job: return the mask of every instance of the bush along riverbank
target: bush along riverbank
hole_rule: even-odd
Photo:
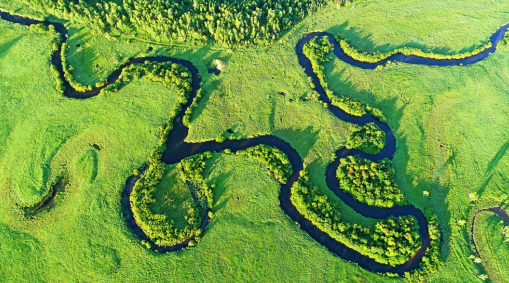
[[[421,247],[422,241],[418,232],[419,226],[416,219],[412,216],[404,216],[396,218],[392,217],[384,220],[380,220],[372,226],[366,227],[357,224],[353,224],[343,221],[339,211],[339,207],[329,201],[327,196],[321,195],[318,191],[312,184],[306,171],[302,171],[299,179],[293,184],[291,199],[297,210],[321,230],[340,242],[352,249],[381,263],[393,266],[402,264],[415,254],[417,250]]]
[[[236,0],[227,2],[215,0],[205,2],[181,1],[151,1],[127,0],[120,4],[113,1],[107,2],[78,2],[67,0],[28,0],[26,4],[43,13],[48,13],[60,18],[84,25],[93,31],[107,36],[126,35],[139,36],[165,42],[188,42],[202,44],[213,42],[223,46],[244,45],[268,45],[279,37],[282,32],[292,27],[310,14],[329,4],[330,0],[312,0],[296,1],[290,0],[249,2]]]
[[[328,87],[328,85],[325,81],[325,77],[323,64],[325,61],[325,56],[332,51],[333,47],[327,36],[319,37],[317,36],[304,45],[303,49],[303,53],[311,62],[314,74],[316,75],[324,91],[331,102],[332,105],[341,109],[351,115],[361,117],[367,114],[372,116],[381,122],[385,122],[385,117],[379,109],[371,107],[366,103],[354,98],[344,97],[334,94]]]
[[[255,159],[261,162],[274,176],[281,184],[286,184],[286,182],[293,172],[291,165],[289,160],[285,153],[275,147],[268,146],[262,144],[243,150],[237,152],[238,155],[246,155]]]
[[[357,156],[350,156],[340,159],[340,164],[337,170],[336,175],[339,181],[339,188],[349,193],[358,201],[373,206],[389,208],[395,205],[399,206],[408,204],[406,198],[393,180],[394,176],[394,170],[392,166],[392,161],[388,159],[384,159],[376,162],[361,158]]]
[[[443,261],[441,257],[440,252],[441,233],[439,229],[439,224],[438,217],[431,208],[426,208],[424,212],[424,216],[426,219],[428,224],[427,226],[430,239],[430,247],[426,251],[425,255],[419,264],[419,269],[416,269],[409,272],[405,272],[404,276],[411,282],[424,282],[428,276],[435,272],[443,265]]]
[[[205,167],[205,161],[212,156],[212,152],[206,152],[182,160],[177,166],[179,173],[177,183],[163,183],[165,176],[171,168],[160,161],[156,162],[150,164],[142,177],[137,182],[133,189],[130,199],[133,215],[137,224],[149,238],[153,242],[160,247],[171,247],[185,242],[191,239],[188,245],[193,246],[201,240],[202,224],[206,216],[212,216],[211,211],[214,205],[213,192],[214,185],[209,186],[205,181],[203,174]],[[158,190],[162,190],[167,191],[172,188],[163,187],[169,185],[180,186],[177,191],[187,191],[191,196],[192,202],[186,209],[184,218],[186,223],[185,227],[181,228],[177,228],[174,220],[168,219],[173,216],[166,213],[158,213],[154,212],[154,207],[164,200],[154,198]],[[143,243],[149,248],[151,248],[151,244],[147,242]],[[174,200],[170,200],[175,205],[181,205],[178,203],[174,203]]]
[[[347,141],[346,147],[349,149],[357,149],[371,155],[378,155],[385,145],[385,133],[374,123],[368,123],[362,126],[354,124],[350,126],[351,134]]]
[[[420,49],[408,47],[398,48],[392,51],[383,53],[384,52],[372,52],[370,53],[359,50],[351,46],[348,40],[340,37],[341,36],[334,36],[339,45],[346,55],[357,61],[368,63],[376,63],[388,58],[396,54],[402,54],[407,56],[412,55],[424,58],[434,59],[439,60],[449,60],[453,59],[455,60],[464,59],[468,57],[471,57],[480,53],[483,51],[492,47],[492,43],[490,42],[480,45],[476,47],[471,51],[456,54],[448,55],[440,54],[436,53],[426,52]]]
[[[52,25],[37,24],[33,24],[29,26],[30,30],[39,34],[48,34],[53,37],[51,44],[51,51],[50,58],[59,51],[62,44],[63,39],[61,34],[56,31],[54,26]],[[63,78],[61,78],[60,73],[57,68],[50,59],[51,64],[50,69],[52,75],[56,81],[56,90],[60,93],[64,93],[65,89]]]
[[[149,165],[142,178],[137,181],[130,198],[133,215],[137,224],[149,238],[152,241],[159,246],[171,246],[182,243],[191,237],[200,234],[200,215],[195,205],[188,208],[186,217],[187,223],[186,227],[179,229],[176,228],[173,220],[168,220],[168,215],[162,214],[154,213],[152,207],[158,200],[154,196],[157,189],[157,185],[161,182],[166,172],[167,168],[165,164],[161,162],[155,162]],[[144,243],[149,249],[151,245],[149,242]]]

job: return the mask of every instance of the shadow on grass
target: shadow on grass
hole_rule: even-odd
[[[272,134],[283,139],[290,142],[291,146],[295,148],[303,160],[305,160],[311,149],[317,141],[321,130],[314,130],[313,126],[311,125],[306,128],[301,130],[302,129],[290,129],[292,128],[285,129],[275,130]]]
[[[17,37],[12,39],[6,42],[1,45],[0,46],[0,58],[3,58],[8,52],[23,36],[19,36]]]

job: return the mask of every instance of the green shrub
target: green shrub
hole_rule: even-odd
[[[386,159],[376,162],[354,156],[349,156],[340,160],[340,164],[337,170],[336,175],[339,181],[339,187],[343,190],[349,193],[358,201],[373,206],[390,208],[396,205],[404,205],[408,203],[401,191],[393,180],[394,172],[391,161]]]
[[[357,149],[371,155],[378,155],[383,148],[385,144],[385,133],[374,123],[368,123],[362,126],[354,124],[350,126],[351,134],[347,142],[346,147],[350,149]]]
[[[425,255],[422,259],[419,265],[419,269],[414,270],[410,272],[405,272],[405,277],[408,281],[413,282],[424,282],[428,276],[435,272],[443,265],[443,261],[440,255],[440,243],[441,233],[438,227],[439,223],[438,218],[434,212],[431,208],[426,208],[424,215],[427,221],[428,225],[428,232],[430,236],[431,241],[430,246],[426,251]]]
[[[220,144],[226,141],[226,137],[225,137],[222,135],[221,135],[217,137],[216,136],[215,141]]]
[[[49,31],[49,27],[41,23],[38,24],[34,24],[30,25],[29,29],[37,33],[43,34]]]
[[[183,118],[183,124],[187,127],[189,128],[190,127],[190,123],[193,111],[198,105],[202,97],[202,93],[203,94],[201,89],[199,89],[192,103],[188,109],[186,109],[185,114]]]
[[[235,154],[242,155],[246,155],[252,157],[257,160],[261,162],[275,177],[280,183],[285,184],[287,180],[291,175],[293,171],[290,163],[286,154],[277,148],[265,145],[256,145],[258,146],[251,147],[245,150],[239,151]]]
[[[72,22],[86,26],[95,32],[107,35],[129,34],[147,36],[158,41],[182,41],[202,44],[212,41],[224,46],[257,44],[262,45],[268,45],[280,36],[282,32],[293,26],[307,15],[328,4],[330,0],[307,0],[299,1],[287,0],[273,1],[211,0],[203,2],[187,0],[179,1],[153,0],[148,1],[144,0],[106,1],[38,0],[28,0],[27,5],[43,13],[48,13]]]

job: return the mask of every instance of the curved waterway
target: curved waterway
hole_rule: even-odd
[[[500,207],[490,207],[492,208],[485,209],[481,209],[476,212],[472,220],[471,231],[471,242],[478,256],[480,257],[480,254],[476,245],[474,237],[474,231],[475,219],[478,213],[484,211],[489,211],[493,212],[503,218],[503,220],[507,223],[509,223],[509,216],[507,212],[503,209]]]
[[[150,57],[134,58],[111,74],[108,78],[105,86],[85,92],[76,91],[65,79],[59,50],[50,58],[58,70],[66,88],[64,95],[71,98],[83,99],[95,96],[99,93],[101,89],[116,81],[124,68],[130,64],[148,61],[157,62],[171,62],[183,65],[192,73],[192,92],[187,104],[174,121],[174,126],[167,140],[167,147],[162,160],[168,164],[178,163],[184,158],[207,151],[221,151],[229,148],[233,152],[261,144],[277,147],[288,156],[294,173],[281,188],[279,197],[281,208],[292,220],[299,223],[301,229],[333,253],[346,260],[354,262],[363,268],[375,272],[390,272],[400,274],[418,268],[419,263],[430,243],[426,220],[420,210],[411,205],[388,208],[379,208],[360,203],[349,194],[341,191],[335,173],[339,163],[339,159],[351,155],[357,155],[374,161],[386,158],[391,159],[396,149],[396,140],[389,126],[378,121],[371,116],[355,117],[348,114],[331,104],[314,73],[310,62],[302,51],[304,45],[316,36],[328,36],[334,47],[334,54],[340,59],[352,65],[367,69],[373,69],[389,60],[402,62],[437,66],[468,65],[482,60],[495,50],[498,43],[503,37],[509,25],[504,25],[491,37],[492,47],[476,55],[460,60],[438,60],[397,54],[373,64],[356,61],[345,54],[331,35],[323,32],[315,32],[307,35],[296,45],[296,52],[300,63],[307,75],[312,78],[316,90],[320,95],[320,100],[327,103],[329,110],[338,118],[344,121],[361,125],[371,122],[375,123],[385,132],[386,138],[385,146],[379,154],[375,156],[368,155],[356,150],[341,149],[336,152],[336,160],[326,168],[326,181],[328,186],[341,200],[363,216],[378,219],[384,219],[391,216],[403,216],[412,215],[418,220],[419,230],[423,244],[416,254],[405,263],[394,267],[389,265],[381,264],[347,247],[320,230],[300,214],[290,201],[291,188],[303,167],[303,162],[297,151],[288,142],[273,136],[265,136],[242,140],[228,140],[220,144],[213,141],[198,143],[189,143],[185,142],[188,132],[182,121],[185,111],[191,104],[195,97],[201,81],[198,71],[189,61],[167,57]],[[127,181],[126,185],[121,197],[122,208],[128,227],[142,240],[152,243],[152,249],[156,249],[160,252],[177,251],[187,246],[187,242],[171,247],[159,247],[150,240],[136,223],[134,219],[129,197],[139,176],[131,176]],[[67,28],[62,24],[36,20],[10,14],[0,11],[0,18],[10,22],[26,25],[36,24],[55,25],[55,30],[63,35],[63,42],[67,41]],[[205,217],[201,228],[205,229],[209,220]]]

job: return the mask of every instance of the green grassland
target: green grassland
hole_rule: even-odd
[[[122,221],[120,195],[129,174],[141,165],[157,143],[159,129],[176,103],[176,94],[159,84],[140,80],[129,84],[116,94],[81,101],[64,98],[55,89],[55,81],[49,71],[50,38],[30,31],[25,27],[0,21],[0,103],[5,106],[0,111],[0,170],[3,176],[0,187],[0,238],[2,244],[0,277],[7,280],[54,281],[143,280],[180,281],[350,281],[369,282],[397,280],[370,273],[333,255],[309,237],[282,212],[278,205],[279,185],[262,165],[246,156],[216,155],[207,162],[207,179],[217,184],[215,195],[217,213],[199,245],[192,249],[165,255],[151,253],[142,246]],[[363,1],[337,9],[334,5],[310,16],[285,34],[273,47],[232,50],[210,46],[163,45],[131,38],[108,39],[94,34],[79,26],[70,26],[68,62],[74,67],[76,80],[84,84],[93,84],[105,78],[124,58],[145,55],[168,55],[189,60],[199,69],[205,94],[192,118],[187,142],[210,140],[222,135],[238,138],[272,134],[289,142],[303,158],[314,184],[342,208],[341,214],[346,221],[368,225],[374,220],[364,218],[334,197],[325,184],[325,168],[332,160],[334,152],[345,145],[350,133],[350,125],[337,119],[318,101],[296,101],[312,92],[295,54],[295,45],[306,32],[325,31],[350,39],[352,46],[368,51],[386,51],[405,46],[446,54],[469,50],[486,41],[499,26],[508,22],[509,1],[429,1],[405,0],[399,1]],[[439,216],[443,238],[442,255],[446,265],[429,279],[434,282],[475,282],[477,266],[468,257],[473,254],[467,225],[458,225],[459,220],[469,221],[477,209],[507,202],[506,174],[509,164],[506,154],[509,137],[506,115],[509,111],[509,49],[505,47],[478,64],[462,67],[432,67],[396,64],[379,71],[360,70],[332,57],[325,65],[326,81],[336,93],[360,99],[382,110],[398,141],[394,162],[396,182],[410,202],[420,208],[433,207]],[[16,204],[27,205],[36,202],[47,190],[46,184],[65,170],[72,181],[54,208],[31,220],[23,219]],[[214,57],[224,59],[228,67],[218,76],[206,73]],[[29,14],[34,12],[15,1],[1,0],[0,7]],[[478,192],[479,201],[469,203],[468,192]],[[487,267],[488,275],[506,270]],[[423,197],[423,191],[430,191],[430,197]]]
[[[509,243],[504,242],[505,238],[501,231],[502,228],[507,226],[507,223],[504,223],[501,217],[490,211],[480,211],[475,218],[474,237],[482,262],[481,263],[492,282],[503,282],[509,275],[509,271],[507,267],[509,263]],[[482,275],[483,271],[483,268],[479,268]]]
[[[196,205],[192,197],[191,192],[187,185],[179,177],[180,172],[173,165],[169,165],[162,181],[155,187],[157,188],[154,194],[155,198],[157,201],[153,204],[152,209],[156,214],[163,214],[167,216],[170,221],[174,221],[175,225],[175,228],[180,229],[184,228],[188,223],[185,217],[188,216],[188,211],[190,207],[196,209]]]

